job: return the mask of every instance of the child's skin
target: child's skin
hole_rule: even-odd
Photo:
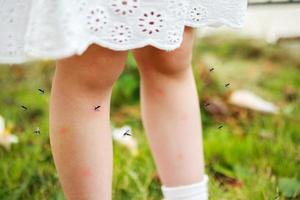
[[[112,141],[110,125],[110,100],[113,85],[124,69],[128,51],[115,51],[92,44],[83,55],[70,57],[62,60],[58,60],[53,82],[50,107],[50,138],[53,156],[63,190],[67,199],[86,200],[112,200],[111,192],[112,182],[112,166],[113,162]],[[186,27],[182,44],[178,49],[168,52],[149,46],[132,50],[134,56],[137,62],[141,78],[141,113],[144,127],[162,183],[168,187],[195,183],[202,180],[204,172],[204,164],[202,146],[202,133],[199,103],[194,79],[191,66],[192,49],[195,31],[191,27]],[[101,105],[97,112],[93,109],[96,105]]]

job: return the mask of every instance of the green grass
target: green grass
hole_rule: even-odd
[[[299,99],[300,83],[300,60],[279,45],[268,45],[261,41],[247,38],[213,36],[198,41],[195,46],[193,65],[201,102],[208,99],[221,101],[228,110],[224,113],[209,112],[202,108],[203,132],[205,152],[206,170],[210,177],[209,187],[210,199],[215,200],[247,200],[300,199],[300,103]],[[48,124],[48,111],[49,95],[54,62],[35,62],[24,65],[0,66],[0,113],[7,121],[7,125],[12,127],[12,132],[19,137],[19,143],[12,145],[10,152],[0,147],[0,199],[6,200],[29,199],[39,200],[44,199],[64,199],[52,159],[49,141]],[[138,141],[139,153],[137,157],[133,157],[127,149],[114,142],[114,162],[113,199],[120,200],[156,200],[161,198],[160,184],[140,120],[139,101],[139,79],[136,64],[130,54],[126,69],[114,87],[112,98],[112,123],[117,126],[128,124],[133,128],[133,132]],[[279,115],[268,115],[242,109],[229,105],[226,100],[228,95],[233,89],[248,89],[273,102],[280,107],[283,112]],[[36,136],[33,132],[37,126],[41,128],[41,134]],[[39,94],[38,87],[47,90],[45,95]],[[25,105],[30,109],[24,113],[19,105]],[[223,88],[226,82],[232,83],[229,89]],[[235,111],[239,111],[241,115],[235,116],[231,114]],[[215,71],[211,73],[207,70],[211,67],[215,67]],[[224,126],[221,130],[217,127],[222,124]]]

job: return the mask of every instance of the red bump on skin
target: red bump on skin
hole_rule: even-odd
[[[64,134],[68,133],[69,130],[67,129],[69,128],[63,127],[61,128],[59,133],[61,134],[59,135],[66,135]]]
[[[183,160],[183,156],[180,152],[178,155],[177,153],[177,159],[179,160]]]
[[[92,173],[91,174],[91,170],[87,167],[84,167],[83,169],[82,167],[81,174],[83,177],[90,177]]]
[[[166,93],[161,89],[157,89],[158,94],[162,96]]]

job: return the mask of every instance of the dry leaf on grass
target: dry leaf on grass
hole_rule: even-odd
[[[277,114],[279,111],[278,107],[273,104],[274,103],[269,102],[258,96],[252,92],[247,90],[237,90],[233,92],[232,92],[229,98],[229,103],[230,103],[237,106],[246,108],[262,112]]]

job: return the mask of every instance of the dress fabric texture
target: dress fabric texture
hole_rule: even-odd
[[[95,43],[101,46],[116,50],[128,50],[145,46],[150,45],[154,46],[160,49],[170,51],[179,47],[183,38],[184,26],[188,26],[197,28],[205,26],[216,27],[225,25],[234,28],[241,28],[244,26],[247,6],[247,0],[0,0],[0,63],[19,63],[37,59],[58,59],[70,56],[75,54],[80,55],[85,51],[90,44]]]

